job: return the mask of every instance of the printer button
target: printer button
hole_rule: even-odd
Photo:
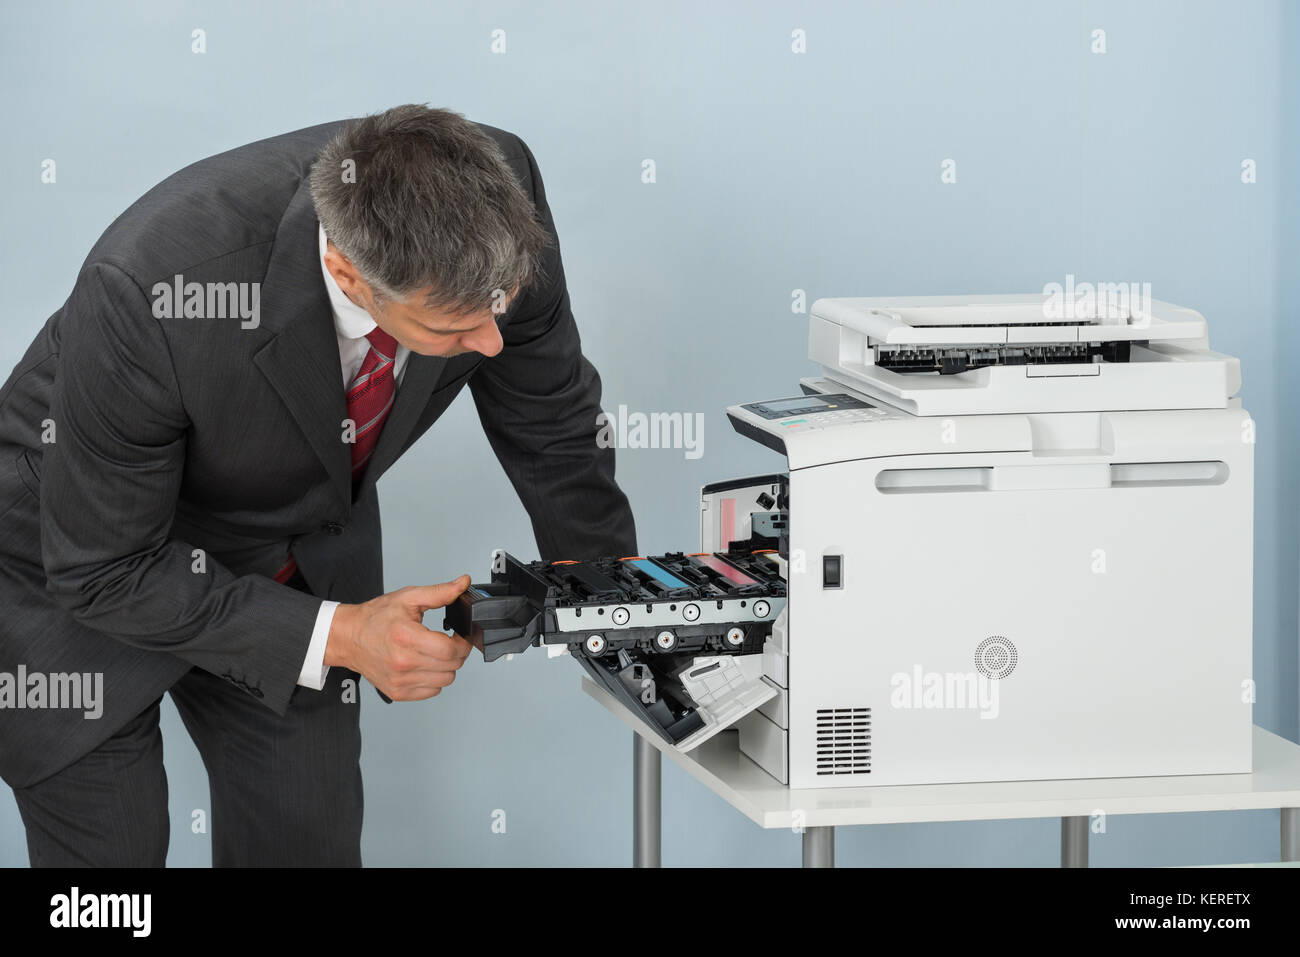
[[[823,589],[842,588],[842,578],[841,555],[825,555],[823,559]]]

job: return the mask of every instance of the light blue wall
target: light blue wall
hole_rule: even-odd
[[[1032,291],[1065,278],[1151,282],[1155,297],[1196,308],[1209,319],[1214,348],[1242,357],[1245,404],[1257,419],[1256,723],[1297,738],[1297,425],[1296,130],[1300,20],[1280,2],[698,3],[183,3],[6,3],[0,11],[0,288],[0,365],[7,374],[47,315],[65,299],[84,253],[111,219],[154,182],[195,159],[271,134],[415,100],[520,133],[538,156],[562,242],[572,299],[587,353],[604,375],[606,408],[705,413],[704,457],[668,450],[621,451],[618,476],[634,504],[643,552],[693,548],[701,483],[778,468],[777,457],[730,433],[721,412],[730,403],[792,392],[807,363],[805,317],[790,313],[792,289],[823,296]],[[470,663],[447,693],[428,703],[385,707],[368,691],[362,707],[368,808],[363,850],[368,864],[619,864],[629,860],[630,740],[620,724],[578,691],[580,668],[535,652],[504,664]],[[529,526],[464,397],[382,482],[388,587],[486,575],[493,547],[534,556]],[[1276,859],[1276,811],[1113,818],[1091,844],[1095,865],[1180,864]],[[841,833],[836,855],[842,864],[1055,865],[1057,822],[881,826]],[[664,860],[676,864],[792,864],[800,854],[793,834],[762,832],[667,763],[664,774]],[[198,757],[169,707],[165,727],[173,822],[172,864],[207,864],[208,837],[189,833],[190,811],[208,806]],[[0,863],[25,863],[24,836],[10,795],[0,793]],[[39,183],[42,159],[58,161],[57,185]],[[957,184],[940,184],[940,161],[957,160]],[[1089,53],[1092,29],[1106,30],[1108,53]],[[1257,161],[1258,183],[1240,183],[1242,159]],[[191,53],[191,29],[206,29],[207,53]],[[807,54],[790,52],[793,29],[807,31]],[[639,181],[644,158],[656,160],[658,183]],[[490,52],[491,30],[506,31],[506,54]],[[507,833],[491,832],[493,810],[506,810]]]
[[[1279,31],[1284,51],[1281,67],[1283,86],[1281,117],[1281,155],[1288,158],[1287,176],[1279,197],[1276,263],[1279,291],[1275,361],[1278,396],[1278,453],[1276,518],[1278,522],[1276,559],[1278,567],[1277,596],[1279,615],[1277,667],[1282,677],[1288,665],[1296,669],[1295,649],[1300,641],[1300,508],[1300,375],[1296,374],[1294,361],[1300,354],[1300,185],[1296,180],[1296,157],[1300,155],[1300,63],[1295,54],[1296,42],[1300,35],[1300,4],[1286,2],[1283,13],[1283,28]]]

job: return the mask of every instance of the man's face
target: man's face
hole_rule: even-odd
[[[426,299],[431,289],[418,290],[402,300],[387,300],[377,304],[371,287],[361,278],[354,265],[328,240],[324,263],[342,291],[354,303],[367,311],[379,326],[414,353],[429,356],[451,357],[476,352],[491,358],[502,350],[503,342],[497,321],[500,317],[490,309],[470,314],[461,314],[428,305]]]
[[[413,352],[423,355],[449,357],[476,352],[488,357],[495,356],[504,346],[497,322],[498,316],[489,309],[470,314],[459,314],[430,307],[424,301],[429,290],[420,290],[404,301],[387,300],[375,309],[372,298],[370,305],[363,305],[378,325]]]

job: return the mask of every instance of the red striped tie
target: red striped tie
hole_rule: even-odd
[[[381,328],[377,327],[366,335],[371,348],[347,391],[347,416],[354,424],[355,433],[351,449],[352,488],[355,493],[376,446],[384,423],[393,405],[396,389],[394,373],[397,341]],[[277,582],[286,583],[291,579],[298,565],[291,554],[286,564],[274,577]]]
[[[370,350],[347,391],[347,415],[355,424],[355,436],[351,452],[353,491],[359,485],[366,465],[373,453],[385,420],[393,404],[395,393],[394,362],[396,354],[397,342],[391,335],[377,327],[366,336],[370,343]]]

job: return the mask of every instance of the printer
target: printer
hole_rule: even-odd
[[[590,675],[672,744],[686,751],[726,728],[736,728],[740,752],[792,789],[1015,780],[1240,773],[1251,771],[1253,422],[1241,405],[1239,362],[1210,350],[1205,319],[1193,310],[1152,300],[1115,309],[1049,309],[1043,295],[821,299],[810,308],[809,354],[822,374],[801,380],[798,392],[729,407],[732,427],[783,457],[768,474],[719,482],[702,488],[700,552],[605,560],[602,586],[584,586],[565,569],[510,560],[448,610],[448,625],[502,641],[496,654],[551,643],[579,658]],[[635,562],[666,572],[677,584],[650,579]]]

